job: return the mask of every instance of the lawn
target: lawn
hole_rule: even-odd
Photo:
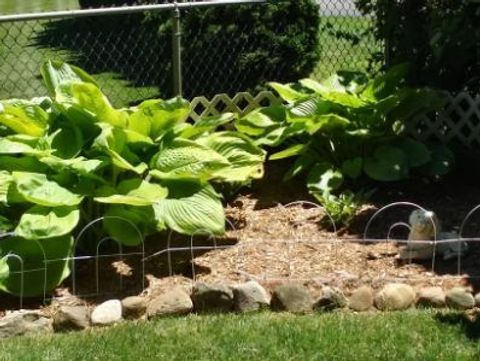
[[[467,320],[461,314],[411,310],[406,312],[365,314],[330,314],[299,316],[266,312],[254,315],[191,316],[179,318],[170,318],[136,324],[128,323],[101,330],[96,329],[81,333],[13,339],[0,342],[0,360],[170,360],[283,360],[433,360],[478,360],[480,356],[480,345],[478,341],[480,326]]]
[[[367,71],[369,66],[369,61],[373,53],[382,52],[382,44],[374,38],[373,34],[367,31],[372,24],[372,20],[366,17],[352,16],[326,16],[321,18],[320,40],[321,52],[321,57],[311,76],[317,79],[321,79],[326,77],[339,70],[344,70]],[[352,39],[356,36],[360,37],[357,43]],[[379,65],[375,65],[372,70],[376,70]]]

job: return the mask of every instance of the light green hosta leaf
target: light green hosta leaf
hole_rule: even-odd
[[[214,150],[228,160],[231,164],[229,168],[223,169],[216,174],[217,178],[232,182],[236,181],[241,182],[251,179],[261,178],[263,175],[263,164],[267,153],[253,143],[251,139],[236,132],[226,132],[216,132],[197,140],[199,144],[204,145]]]
[[[361,96],[369,101],[374,102],[378,101],[390,95],[395,92],[404,80],[408,73],[409,67],[407,63],[392,66],[385,74],[382,74],[369,81],[366,87],[362,92]]]
[[[269,158],[269,160],[278,160],[287,158],[299,155],[302,153],[307,146],[307,144],[295,144],[279,152],[272,154]]]
[[[122,205],[111,205],[104,216],[103,225],[106,231],[111,238],[124,245],[129,246],[136,246],[142,243],[143,239],[146,235],[150,234],[157,230],[162,230],[164,227],[156,225],[155,215],[152,207],[133,207]]]
[[[43,239],[63,236],[71,233],[78,223],[80,218],[80,213],[77,207],[63,207],[49,208],[41,206],[34,206],[25,212],[22,216],[15,230],[16,235],[26,239]]]
[[[309,190],[314,192],[316,191],[325,192],[329,193],[339,188],[343,183],[344,178],[341,172],[334,169],[330,169],[331,165],[327,163],[319,163],[313,167],[308,175],[307,179],[307,183]]]
[[[9,128],[16,133],[28,135],[35,137],[39,137],[43,136],[48,126],[49,116],[40,106],[32,104],[15,104],[15,101],[0,101],[0,124],[2,124]]]
[[[32,203],[48,207],[71,206],[76,206],[82,201],[82,197],[70,192],[69,190],[60,186],[56,183],[47,179],[46,175],[38,173],[14,172],[12,174],[18,193],[27,200]]]
[[[62,237],[45,239],[37,241],[33,240],[29,240],[19,237],[13,237],[1,240],[0,245],[0,272],[3,272],[3,277],[0,273],[0,290],[19,296],[22,292],[21,287],[21,277],[20,272],[22,269],[20,263],[14,258],[5,258],[9,254],[14,254],[20,256],[23,261],[24,280],[23,297],[43,296],[44,292],[44,287],[47,293],[60,284],[70,273],[69,261],[64,259],[72,256],[73,237],[69,236]],[[48,260],[45,264],[45,259]]]
[[[176,125],[185,121],[190,113],[190,106],[189,102],[179,97],[167,100],[147,100],[140,104],[134,113],[130,115],[129,122],[129,127],[134,130],[145,135],[149,135],[152,139],[156,139],[163,133]]]
[[[284,100],[290,103],[306,97],[308,94],[303,93],[296,90],[289,84],[282,84],[275,82],[271,82],[267,84],[274,89],[280,96]]]
[[[169,189],[169,197],[157,203],[153,206],[158,224],[164,224],[176,232],[190,235],[199,232],[210,232],[214,234],[223,234],[225,231],[225,219],[223,207],[219,196],[209,184],[203,184],[193,181],[167,181],[161,183]]]
[[[56,94],[55,91],[59,85],[67,83],[76,82],[85,82],[97,85],[95,81],[91,76],[81,69],[75,66],[65,63],[61,61],[51,61],[49,60],[43,64],[40,71],[43,78],[45,84],[48,90],[50,95],[54,98]]]
[[[231,165],[227,158],[210,148],[194,141],[177,138],[170,143],[152,158],[151,168],[155,169],[150,173],[157,178],[162,179],[177,179],[186,178],[207,180],[212,178],[221,171],[228,169]]]
[[[355,94],[349,94],[343,86],[332,86],[328,84],[326,85],[317,82],[311,79],[304,79],[300,81],[302,85],[312,90],[326,100],[344,107],[353,108],[359,108],[363,107],[368,104]]]
[[[2,203],[7,204],[8,200],[7,199],[9,188],[12,182],[13,182],[13,178],[9,172],[5,171],[0,171],[0,203]]]
[[[64,159],[52,156],[40,158],[40,161],[58,172],[66,170],[77,174],[87,178],[91,178],[96,180],[103,181],[100,177],[93,173],[98,170],[105,165],[105,161],[100,160],[96,159],[88,159],[81,157],[70,159]]]
[[[159,201],[167,197],[168,191],[167,189],[157,184],[147,182],[140,179],[132,179],[121,182],[118,187],[119,194],[114,194],[104,197],[96,197],[95,200],[100,203],[115,204],[124,204],[134,206],[150,206]]]
[[[287,117],[288,122],[304,122],[318,116],[325,115],[332,111],[332,107],[331,103],[324,100],[318,97],[310,97],[310,98],[302,100],[293,104],[288,108]]]
[[[369,157],[364,160],[364,171],[372,179],[380,181],[396,181],[404,179],[408,176],[408,168],[409,170],[407,159],[405,154],[401,149],[391,146],[380,146],[375,151],[373,157]]]
[[[113,108],[106,97],[96,85],[89,83],[69,83],[71,97],[70,101],[77,105],[87,112],[91,113],[95,120],[95,121],[107,123],[117,127],[124,128],[127,126],[128,115],[126,113]]]
[[[342,130],[348,127],[351,123],[349,120],[341,116],[334,114],[323,115],[314,117],[310,120],[307,121],[305,127],[309,134],[313,134],[317,132],[322,132],[329,133],[338,130]]]
[[[49,154],[49,151],[39,150],[34,148],[27,144],[19,142],[13,141],[7,138],[0,138],[0,154],[21,154],[37,156],[45,155]]]
[[[211,132],[217,129],[218,127],[229,123],[237,118],[237,115],[232,113],[224,113],[219,115],[206,117],[201,118],[191,126],[186,128],[180,133],[180,137],[187,139],[195,138],[205,133]]]
[[[100,134],[93,142],[92,148],[99,150],[110,157],[114,165],[120,169],[134,172],[138,174],[143,174],[148,169],[147,165],[142,162],[141,163],[134,165],[123,156],[130,153],[126,145],[127,141],[127,136],[123,129],[117,128],[105,123],[98,123],[102,130]]]

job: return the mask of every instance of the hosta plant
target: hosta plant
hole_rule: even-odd
[[[247,136],[235,131],[226,131],[217,129],[234,118],[233,113],[203,118],[194,123],[187,122],[191,104],[182,98],[148,100],[133,108],[114,109],[91,77],[79,68],[64,63],[48,62],[42,67],[42,75],[50,93],[50,97],[27,100],[0,100],[0,227],[4,235],[0,242],[0,290],[16,294],[21,294],[21,264],[14,255],[21,257],[24,270],[41,270],[24,273],[23,295],[28,296],[38,295],[53,288],[70,274],[68,258],[74,254],[73,237],[80,227],[99,217],[104,217],[101,232],[126,246],[137,246],[146,235],[168,229],[184,234],[191,234],[201,231],[216,234],[224,233],[225,219],[221,196],[214,188],[216,182],[245,182],[262,176],[265,153]]]
[[[286,179],[302,174],[306,174],[308,189],[326,205],[334,205],[336,200],[347,206],[339,208],[348,210],[335,218],[342,223],[352,211],[348,204],[356,204],[348,191],[337,198],[333,195],[341,190],[345,183],[354,183],[363,176],[378,181],[388,182],[404,180],[416,173],[439,178],[452,168],[453,154],[444,146],[427,144],[414,139],[405,133],[405,123],[416,114],[437,109],[443,106],[444,98],[439,92],[425,88],[411,89],[403,84],[408,67],[402,64],[370,80],[363,74],[342,72],[320,82],[310,79],[303,79],[297,84],[270,83],[286,103],[282,105],[260,108],[235,121],[238,130],[254,138],[256,144],[276,149],[269,159],[297,158]],[[333,214],[339,211],[332,206]]]

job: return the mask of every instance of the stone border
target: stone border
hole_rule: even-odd
[[[27,334],[61,332],[86,329],[91,327],[108,326],[126,320],[146,320],[164,316],[181,315],[192,313],[226,313],[230,312],[247,313],[269,308],[273,311],[303,314],[341,310],[357,312],[405,310],[415,306],[437,308],[446,307],[458,310],[468,310],[480,305],[480,293],[473,295],[468,289],[459,287],[453,288],[445,292],[441,287],[425,287],[416,292],[410,285],[399,283],[388,283],[376,293],[370,286],[363,286],[355,290],[347,297],[341,289],[327,286],[323,287],[320,297],[314,299],[308,289],[301,283],[288,282],[280,284],[274,288],[271,295],[258,282],[251,281],[234,286],[220,283],[213,284],[199,283],[194,284],[190,293],[182,286],[173,286],[154,296],[131,296],[121,300],[113,299],[102,303],[91,309],[84,305],[70,305],[59,302],[51,307],[55,310],[50,316],[39,310],[24,310],[8,312],[6,316],[0,319],[0,339]]]

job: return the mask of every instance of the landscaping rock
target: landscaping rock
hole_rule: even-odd
[[[174,315],[179,315],[186,314],[191,312],[193,308],[193,304],[191,299],[187,292],[185,292],[183,288],[179,287],[175,287],[162,294],[157,296],[150,301],[147,306],[147,314],[148,318],[159,316]]]
[[[91,321],[93,325],[108,325],[116,323],[122,320],[122,305],[120,300],[113,299],[115,300],[109,300],[97,306],[93,311],[91,315]]]
[[[268,307],[270,302],[270,298],[268,293],[258,282],[254,281],[249,281],[249,282],[239,285],[233,289],[234,298],[235,310],[242,312],[247,312],[256,311],[260,309]]]
[[[411,286],[404,284],[391,283],[384,286],[384,288],[375,296],[374,301],[376,307],[380,310],[403,310],[409,308],[415,301],[416,295],[414,290]]]
[[[349,308],[355,311],[360,312],[366,311],[370,310],[373,306],[374,301],[373,290],[370,286],[362,286],[353,292],[349,299]]]
[[[446,297],[444,292],[441,287],[426,287],[421,289],[418,293],[417,301],[417,305],[431,307],[441,307],[445,306],[446,301]]]
[[[321,311],[333,311],[331,310],[347,307],[348,301],[346,297],[340,289],[326,286],[322,290],[322,294],[320,298],[316,301],[314,305],[314,309]]]
[[[124,318],[131,319],[135,319],[139,318],[145,314],[147,306],[147,303],[144,297],[134,296],[124,298],[121,302],[122,306],[122,313]]]
[[[278,311],[286,311],[294,313],[307,313],[312,311],[313,301],[311,296],[307,288],[300,284],[294,283],[289,283],[287,284],[279,285],[274,289],[271,302],[271,309]]]
[[[83,306],[62,306],[55,315],[53,319],[53,326],[56,331],[60,331],[79,330],[84,329],[89,327],[90,323],[90,316],[87,307]]]
[[[449,307],[457,309],[469,309],[475,307],[475,300],[472,294],[463,288],[459,287],[456,287],[447,292],[446,297],[446,303]]]
[[[477,307],[480,307],[480,293],[477,293],[474,298],[475,299],[475,303]]]
[[[195,312],[222,312],[231,311],[233,308],[233,291],[226,285],[218,283],[219,284],[214,284],[196,283],[193,288],[192,297]]]
[[[52,319],[46,317],[37,311],[30,311],[23,310],[17,311],[8,314],[0,320],[0,339],[16,336],[35,334],[40,333],[44,334],[53,332]]]

